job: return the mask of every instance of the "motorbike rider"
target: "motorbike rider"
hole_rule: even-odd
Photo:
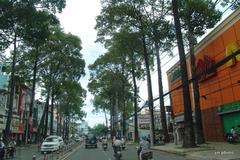
[[[14,157],[14,155],[16,151],[16,141],[12,138],[8,144],[7,147],[7,152],[8,156],[13,157]]]
[[[108,138],[104,137],[102,139],[102,145],[108,145],[107,139]]]
[[[5,145],[2,138],[0,138],[0,160],[4,160],[5,150]]]
[[[120,137],[117,136],[113,142],[114,155],[115,154],[116,156],[117,151],[118,146],[120,149],[122,142],[120,138]]]
[[[142,155],[149,152],[150,144],[147,140],[147,137],[143,136],[141,139],[139,146],[139,152],[138,150],[139,158],[140,160],[144,160],[142,158]]]
[[[123,137],[121,138],[122,144],[126,145],[125,144],[126,142],[125,137]]]

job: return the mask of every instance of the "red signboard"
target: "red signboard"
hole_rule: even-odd
[[[18,103],[18,113],[22,112],[22,101],[23,93],[26,91],[27,87],[25,85],[21,84],[19,88],[19,92]]]
[[[200,75],[199,82],[201,82],[205,81],[210,78],[216,75],[217,71],[216,73],[216,69],[215,71],[211,73],[207,73],[206,71],[215,64],[215,61],[211,58],[208,56],[204,55],[204,57],[203,58],[198,60],[196,70],[197,75]]]
[[[19,123],[18,133],[19,132],[20,133],[24,133],[24,124],[23,123]]]

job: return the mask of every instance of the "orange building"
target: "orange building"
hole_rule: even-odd
[[[200,99],[202,114],[202,118],[205,138],[209,141],[224,141],[224,133],[230,132],[231,127],[233,126],[240,131],[240,54],[220,67],[216,69],[216,71],[210,74],[204,74],[207,68],[222,60],[231,54],[240,49],[240,8],[238,8],[209,34],[197,45],[195,46],[195,50],[197,73],[204,75],[200,78],[199,83]],[[170,93],[171,99],[171,103],[175,117],[175,121],[178,126],[179,132],[183,132],[183,102],[182,89],[178,89]],[[169,84],[169,91],[181,85],[181,76],[179,62],[170,69],[167,72]],[[194,110],[194,106],[192,85],[190,83],[191,100],[193,112]],[[189,57],[187,55],[187,64],[189,79],[191,78]],[[194,111],[193,116],[194,118]]]

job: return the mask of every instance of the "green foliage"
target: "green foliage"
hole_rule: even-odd
[[[91,133],[96,136],[106,136],[108,132],[108,128],[104,125],[102,124],[98,124],[96,125],[92,128],[90,130]]]
[[[49,33],[48,28],[50,23],[58,23],[55,16],[54,16],[48,11],[54,11],[58,10],[61,11],[65,6],[65,0],[57,1],[47,0],[49,1],[41,0],[28,1],[22,0],[18,1],[2,0],[0,2],[0,10],[1,14],[0,21],[0,39],[1,51],[5,50],[11,44],[15,37],[20,39],[24,39],[27,41],[32,41],[36,43],[40,40],[41,41],[46,39],[46,37]],[[43,9],[39,11],[39,7]]]
[[[216,24],[221,18],[222,13],[215,8],[215,3],[214,3],[210,0],[184,0],[182,1],[178,1],[181,2],[181,3],[179,7],[180,9],[180,15],[182,23],[182,26],[184,29],[189,31],[189,26],[191,27],[194,37],[197,37],[203,35],[206,31],[207,29],[212,28],[216,25]]]

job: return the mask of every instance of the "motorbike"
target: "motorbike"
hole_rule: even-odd
[[[107,143],[103,143],[102,146],[104,151],[108,150],[107,149],[108,145]]]
[[[238,136],[233,136],[233,134],[231,133],[227,133],[226,136],[226,140],[230,143],[235,143],[239,142],[239,136],[237,135]]]
[[[5,149],[5,148],[1,146],[0,149],[0,160],[3,160],[4,159]]]
[[[6,148],[6,157],[10,158],[14,158],[15,153],[16,151],[15,147],[11,146],[10,146]]]
[[[122,145],[121,143],[121,149],[124,150],[125,150],[126,146],[124,142]]]
[[[114,155],[117,160],[120,160],[122,156],[121,149],[120,145],[119,147],[116,147],[115,150],[115,154]]]
[[[152,160],[153,156],[152,151],[148,151],[150,152],[147,152],[141,155],[142,156],[141,159],[144,160]],[[137,148],[137,152],[138,158],[140,160],[140,157],[141,147],[139,148],[140,147],[135,147]]]

